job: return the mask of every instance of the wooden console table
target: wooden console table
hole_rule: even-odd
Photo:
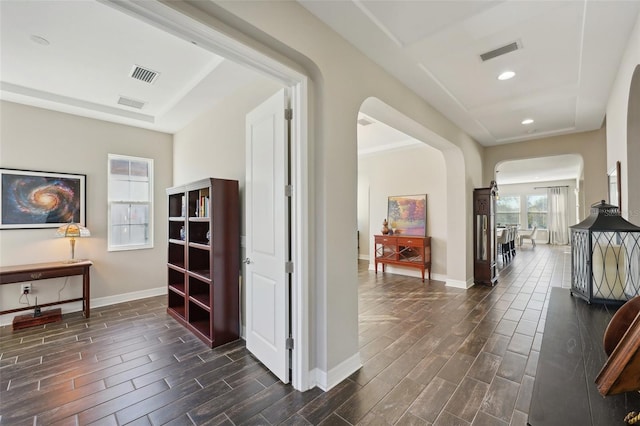
[[[428,279],[431,280],[431,237],[413,236],[381,235],[375,235],[375,270],[377,274],[379,262],[382,266],[382,272],[385,272],[385,264],[400,266],[417,268],[421,270],[422,282],[425,278],[425,269],[428,269]]]
[[[90,318],[90,269],[92,262],[88,260],[82,260],[74,263],[55,262],[5,266],[0,268],[0,285],[22,282],[46,279],[79,275],[83,275],[83,294],[81,298],[76,298],[41,304],[39,306],[44,307],[79,301],[83,301],[83,310],[85,318]],[[24,307],[0,311],[0,315],[33,309],[33,306]]]

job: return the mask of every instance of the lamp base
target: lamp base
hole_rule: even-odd
[[[78,263],[83,261],[83,259],[70,259],[62,261],[62,263],[69,264]]]

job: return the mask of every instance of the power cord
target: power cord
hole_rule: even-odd
[[[28,292],[23,292],[18,301],[20,304],[24,304],[28,306],[30,306],[31,305],[28,297]],[[23,298],[26,298],[26,302],[22,302]]]
[[[58,291],[58,301],[62,300],[61,299],[61,293],[65,288],[69,279],[69,277],[66,277],[63,285]]]

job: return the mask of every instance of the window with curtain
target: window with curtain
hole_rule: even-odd
[[[548,199],[546,194],[544,195],[526,195],[526,205],[527,229],[531,229],[535,226],[539,229],[547,229],[548,217]]]
[[[548,189],[549,221],[549,244],[565,245],[569,243],[568,214],[568,187],[552,187]]]
[[[152,222],[153,206],[152,202],[153,186],[153,160],[151,159],[109,154],[108,159],[108,251],[114,251],[153,248]]]
[[[510,196],[500,196],[498,200],[496,200],[496,224],[500,225],[513,224],[520,224],[520,196]]]

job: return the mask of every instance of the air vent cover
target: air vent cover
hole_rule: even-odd
[[[514,51],[519,49],[519,46],[517,42],[513,42],[506,45],[480,55],[482,61],[486,61],[497,57]]]
[[[157,78],[159,74],[158,72],[142,67],[138,65],[134,65],[131,71],[130,76],[135,79],[142,81],[149,84],[153,84]]]
[[[118,104],[138,109],[142,109],[146,103],[146,102],[133,99],[122,96],[120,96],[118,100]]]

